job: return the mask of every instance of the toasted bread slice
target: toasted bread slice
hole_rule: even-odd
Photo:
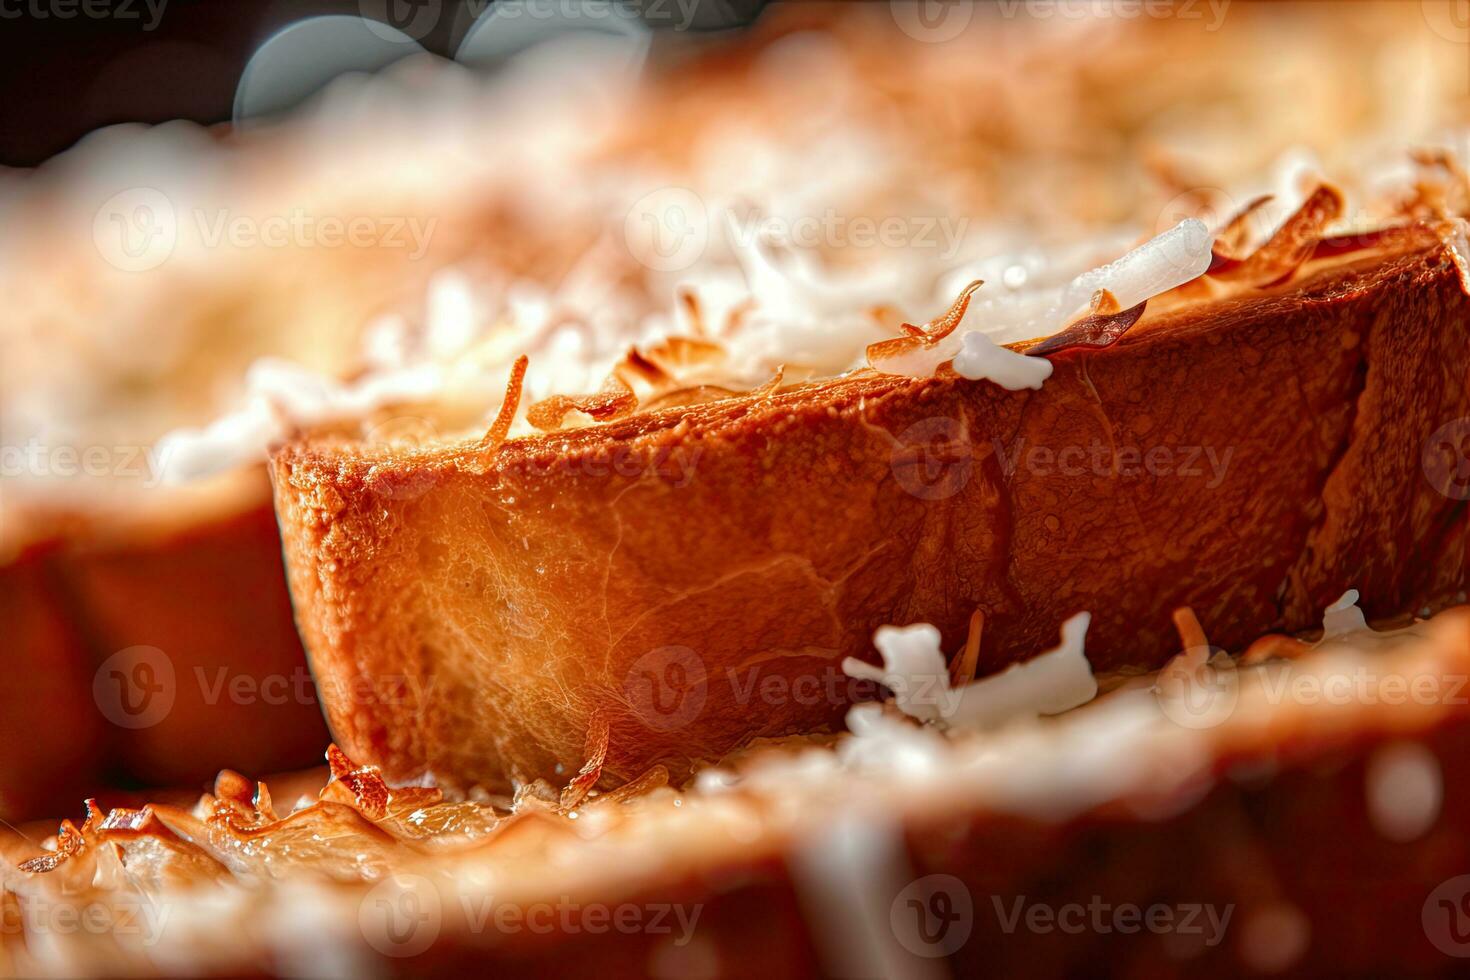
[[[319,702],[294,625],[273,511],[262,495],[264,479],[257,466],[234,475],[235,490],[208,509],[196,508],[183,519],[169,520],[151,506],[148,518],[101,519],[54,557],[58,580],[70,597],[76,622],[87,631],[97,658],[89,690],[104,723],[105,746],[102,752],[129,781],[166,786],[206,781],[225,759],[272,768],[298,768],[317,758],[326,735]]]
[[[616,783],[659,763],[677,774],[759,737],[836,728],[856,691],[838,668],[843,656],[867,656],[876,626],[932,622],[955,650],[976,608],[987,616],[978,668],[987,674],[1053,645],[1061,622],[1082,609],[1094,614],[1086,651],[1096,671],[1158,667],[1175,648],[1169,612],[1188,603],[1219,642],[1234,647],[1265,631],[1302,629],[1345,588],[1360,588],[1370,616],[1440,606],[1466,586],[1465,502],[1427,479],[1423,454],[1433,432],[1470,413],[1470,308],[1454,247],[1429,230],[1391,237],[1377,251],[1310,267],[1292,284],[1149,316],[1112,348],[1055,355],[1055,373],[1036,394],[951,377],[917,380],[861,373],[760,397],[738,397],[480,449],[474,442],[405,448],[323,438],[290,444],[274,457],[275,495],[297,614],[335,735],[350,754],[381,766],[390,777],[496,789],[538,778],[564,783],[585,762],[588,733],[609,732],[603,778]]]
[[[164,803],[69,822],[44,851],[18,836],[1,838],[12,928],[0,935],[0,968],[24,976],[94,972],[197,975],[320,972],[327,963],[356,974],[459,975],[466,969],[611,975],[929,976],[932,972],[1133,976],[1437,972],[1466,947],[1452,914],[1465,893],[1460,830],[1470,813],[1464,787],[1470,731],[1464,679],[1470,666],[1470,610],[1459,608],[1393,633],[1349,632],[1309,645],[1279,636],[1238,661],[1214,660],[1194,693],[1174,690],[1166,677],[1139,678],[1068,715],[997,733],[948,737],[863,705],[855,733],[826,748],[803,740],[764,748],[679,790],[657,769],[628,790],[556,803],[527,792],[513,806],[446,802],[435,789],[389,789],[377,771],[333,754],[332,780],[313,798],[300,779],[262,784],[225,772],[196,808]],[[64,928],[75,909],[110,929]]]
[[[15,682],[4,697],[5,752],[0,752],[0,817],[14,821],[52,812],[57,793],[103,793],[118,782],[157,786],[195,783],[211,778],[224,759],[276,769],[309,765],[327,740],[318,700],[294,626],[267,480],[259,467],[189,488],[118,488],[110,495],[77,495],[42,504],[33,493],[23,502],[6,501],[5,518],[37,540],[16,538],[0,550],[0,597],[12,626],[8,638]]]

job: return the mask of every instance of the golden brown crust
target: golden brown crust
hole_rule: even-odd
[[[1216,643],[1234,647],[1265,631],[1303,629],[1346,588],[1359,588],[1370,617],[1441,604],[1465,586],[1465,504],[1438,492],[1420,471],[1424,443],[1440,425],[1468,414],[1465,294],[1446,247],[1428,232],[1387,251],[1314,271],[1287,287],[1150,316],[1110,350],[1062,354],[1039,394],[950,378],[916,380],[861,374],[777,394],[661,411],[571,432],[511,441],[491,457],[459,445],[407,450],[322,441],[287,446],[274,460],[276,496],[297,612],[337,739],[399,780],[430,774],[454,787],[542,777],[562,783],[578,770],[591,710],[602,705],[612,726],[604,779],[630,779],[657,761],[683,772],[692,760],[720,756],[750,738],[836,726],[852,693],[837,667],[843,655],[867,656],[875,626],[932,621],[955,650],[976,607],[987,615],[979,669],[986,674],[1053,644],[1061,621],[1083,608],[1093,612],[1087,652],[1096,669],[1157,666],[1176,649],[1169,613],[1191,604]],[[343,697],[350,684],[372,684],[368,696]]]

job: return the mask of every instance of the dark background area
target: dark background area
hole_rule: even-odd
[[[33,166],[63,150],[93,129],[120,121],[158,122],[180,118],[207,124],[231,119],[236,84],[254,49],[286,25],[314,15],[339,14],[359,16],[395,3],[406,18],[427,3],[432,15],[419,43],[434,54],[449,55],[474,19],[491,5],[491,0],[307,0],[154,0],[156,15],[144,0],[0,0],[0,166]],[[750,21],[764,0],[698,0],[696,27],[713,31]],[[639,0],[650,22],[658,20],[660,0]]]

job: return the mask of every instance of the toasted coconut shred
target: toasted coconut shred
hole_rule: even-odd
[[[784,383],[829,378],[862,369],[915,378],[946,376],[1018,390],[1041,388],[1051,374],[1051,359],[1102,351],[1152,315],[1186,305],[1288,284],[1305,265],[1392,244],[1413,222],[1438,222],[1466,280],[1460,216],[1470,205],[1470,185],[1459,159],[1447,150],[1419,150],[1409,160],[1411,184],[1376,189],[1353,210],[1344,191],[1320,181],[1299,187],[1311,167],[1289,155],[1274,193],[1253,195],[1214,229],[1191,217],[1100,264],[1118,248],[1102,238],[1068,251],[1054,247],[994,252],[995,229],[970,228],[946,257],[920,248],[848,249],[797,245],[784,222],[792,209],[772,187],[773,206],[719,168],[705,176],[725,183],[702,187],[693,220],[709,241],[687,265],[664,271],[656,260],[640,261],[626,228],[607,226],[605,214],[638,216],[636,198],[677,183],[666,174],[626,173],[626,181],[599,182],[569,222],[586,241],[559,280],[534,281],[482,262],[442,268],[427,285],[421,310],[384,314],[362,331],[362,369],[349,379],[320,374],[279,358],[262,359],[249,371],[240,407],[202,429],[177,429],[162,440],[156,457],[166,480],[198,479],[258,459],[274,444],[324,425],[355,423],[376,439],[373,422],[386,413],[450,405],[440,437],[491,429],[512,438],[748,395],[781,370]],[[831,193],[856,200],[902,200],[913,183],[903,164],[875,158],[872,141],[857,140],[872,165],[816,186],[800,165],[782,179],[806,188],[803,209]],[[501,381],[524,355],[525,408],[502,418]],[[936,198],[922,203],[941,214],[964,214],[962,203]],[[534,167],[517,179],[536,183]],[[1254,230],[1274,218],[1264,237]]]
[[[821,379],[864,367],[917,379],[948,373],[1014,390],[1041,387],[1051,372],[1050,357],[1077,350],[1101,350],[1118,341],[1152,309],[1215,299],[1228,293],[1282,286],[1310,259],[1343,255],[1392,240],[1386,229],[1335,240],[1328,232],[1345,207],[1342,192],[1323,184],[1314,190],[1267,240],[1250,248],[1246,225],[1271,199],[1258,197],[1214,234],[1193,218],[1058,287],[998,291],[991,297],[978,277],[956,290],[937,316],[920,326],[903,319],[895,311],[929,306],[934,300],[916,300],[915,281],[932,280],[931,298],[952,275],[939,268],[923,274],[897,259],[891,267],[911,284],[904,287],[890,275],[855,276],[823,268],[821,260],[758,234],[748,244],[735,236],[728,244],[736,265],[714,267],[711,283],[681,283],[669,292],[669,309],[593,326],[574,294],[515,299],[502,288],[478,289],[461,271],[445,270],[431,286],[424,326],[399,318],[379,322],[370,333],[378,364],[349,383],[322,377],[280,360],[263,360],[247,375],[248,403],[202,430],[179,430],[161,441],[159,455],[167,478],[185,480],[238,465],[292,434],[333,420],[369,418],[386,407],[480,399],[523,357],[530,402],[525,414],[494,418],[493,428],[508,437],[620,419],[637,411],[681,407],[757,391],[778,371],[791,380]],[[595,249],[578,288],[617,268]],[[506,400],[480,410],[497,417]],[[609,349],[640,334],[652,338]]]

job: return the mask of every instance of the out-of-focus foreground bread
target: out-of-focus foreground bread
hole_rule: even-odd
[[[563,783],[582,765],[587,734],[604,722],[610,731],[604,775],[612,784],[660,763],[678,774],[756,738],[822,730],[838,723],[854,692],[839,668],[843,656],[867,656],[876,626],[931,622],[954,651],[977,607],[987,617],[979,670],[987,674],[1053,645],[1063,619],[1091,611],[1086,654],[1096,670],[1157,667],[1172,650],[1171,610],[1188,603],[1220,642],[1235,647],[1266,630],[1305,628],[1334,597],[1355,586],[1373,616],[1440,606],[1466,587],[1467,522],[1463,502],[1425,478],[1424,448],[1437,429],[1470,412],[1470,317],[1459,242],[1424,227],[1368,254],[1324,263],[1286,286],[1201,302],[1145,319],[1112,348],[1054,354],[1054,373],[1036,393],[953,377],[917,381],[863,372],[774,394],[747,395],[484,448],[468,441],[409,448],[323,438],[286,446],[274,459],[276,497],[297,613],[336,739],[395,778],[498,789],[537,778]],[[351,695],[392,683],[392,697]]]
[[[165,804],[93,814],[41,848],[15,834],[1,844],[7,890],[0,967],[8,975],[297,975],[461,975],[466,969],[609,976],[1043,976],[1442,975],[1470,949],[1456,914],[1468,889],[1462,828],[1470,817],[1469,611],[1459,607],[1400,632],[1339,631],[1315,644],[1271,637],[1238,661],[1212,660],[1134,680],[1070,714],[998,732],[952,738],[866,704],[834,747],[797,740],[759,750],[678,789],[656,768],[622,792],[561,797],[525,792],[514,803],[445,803],[434,789],[387,789],[376,770],[334,755],[334,778],[316,798],[297,779],[262,784],[225,772],[196,808]]]

